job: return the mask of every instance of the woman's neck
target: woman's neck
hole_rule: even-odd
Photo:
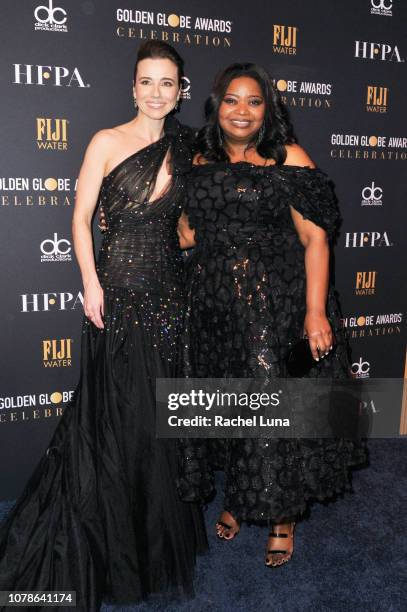
[[[231,161],[243,161],[247,160],[249,156],[256,150],[253,147],[249,148],[249,143],[233,143],[225,140],[224,149],[228,155]]]
[[[157,120],[147,117],[144,113],[139,112],[139,113],[132,122],[132,126],[135,132],[139,138],[145,140],[149,144],[153,143],[161,139],[164,134],[164,129],[165,117]]]
[[[245,161],[257,165],[263,165],[267,164],[267,160],[259,155],[257,151],[255,146],[249,146],[248,147],[249,143],[235,143],[233,144],[225,142],[225,151],[229,157],[230,161],[234,163],[241,161]]]

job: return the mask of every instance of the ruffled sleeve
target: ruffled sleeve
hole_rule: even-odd
[[[333,239],[337,231],[341,221],[341,216],[334,190],[332,181],[323,171],[318,168],[313,169],[305,167],[293,166],[281,166],[279,169],[279,181],[282,192],[286,198],[286,202],[299,212],[300,212],[304,219],[308,219],[325,230],[327,232],[329,239]]]

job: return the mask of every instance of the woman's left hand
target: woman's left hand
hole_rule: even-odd
[[[315,360],[319,361],[319,358],[326,356],[333,347],[333,335],[330,323],[325,315],[316,313],[307,312],[304,323],[304,332],[309,341],[310,349]]]

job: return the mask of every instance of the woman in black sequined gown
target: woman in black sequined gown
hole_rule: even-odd
[[[183,305],[183,272],[176,226],[185,199],[185,173],[191,166],[191,131],[165,116],[173,109],[179,95],[182,64],[174,49],[161,43],[147,43],[139,52],[134,85],[140,112],[134,120],[116,128],[99,132],[90,144],[80,174],[74,220],[74,239],[85,287],[85,319],[83,327],[80,380],[73,402],[66,408],[48,448],[8,518],[0,529],[0,590],[76,590],[76,609],[82,612],[97,612],[103,600],[119,603],[132,603],[158,592],[192,596],[195,555],[206,548],[206,537],[200,507],[181,502],[175,485],[177,465],[175,441],[155,438],[155,378],[175,376]],[[95,269],[92,248],[90,224],[97,201],[103,205],[109,224]],[[68,609],[62,604],[51,609]]]
[[[281,102],[267,74],[259,67],[249,64],[237,64],[226,69],[218,79],[206,107],[207,124],[200,133],[198,154],[189,178],[187,215],[191,229],[189,239],[195,247],[188,264],[187,305],[184,334],[185,376],[200,378],[270,378],[287,376],[284,359],[291,342],[295,343],[306,332],[316,361],[308,376],[348,378],[349,364],[335,292],[329,281],[329,240],[334,236],[340,215],[330,181],[296,143]],[[218,536],[227,540],[236,536],[243,521],[275,525],[268,541],[265,565],[277,566],[289,560],[293,550],[293,526],[311,500],[326,500],[351,488],[349,467],[365,461],[364,451],[357,442],[341,439],[210,439],[182,440],[179,488],[183,499],[206,501],[214,491],[213,469],[222,469],[226,472],[224,510],[217,525]],[[335,352],[329,355],[334,340],[336,345]]]

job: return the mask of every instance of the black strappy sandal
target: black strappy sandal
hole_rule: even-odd
[[[216,524],[217,532],[217,537],[222,540],[226,540],[228,541],[233,539],[237,536],[240,531],[240,527],[236,519],[234,519],[236,523],[237,527],[237,529],[225,522],[220,520],[218,520]],[[218,525],[225,528],[226,529],[230,532],[232,532],[232,533],[231,537],[225,537],[225,535],[221,535],[221,534],[218,528]],[[222,514],[226,512],[228,511],[223,511]],[[230,514],[229,511],[228,514]]]
[[[273,568],[279,567],[284,564],[288,562],[292,558],[293,552],[292,550],[291,554],[287,549],[270,549],[266,551],[265,566]],[[293,522],[289,533],[276,533],[273,527],[273,531],[269,533],[269,537],[282,538],[289,538],[293,539],[294,535],[295,522]],[[282,558],[281,561],[273,563],[274,562],[267,562],[269,556],[274,554],[289,555],[285,558]]]

